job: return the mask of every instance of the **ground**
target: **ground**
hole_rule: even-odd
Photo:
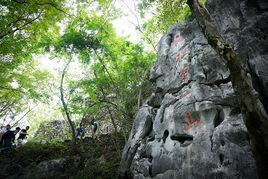
[[[77,144],[73,146],[68,142],[55,142],[48,144],[43,144],[30,142],[19,148],[14,150],[10,153],[5,155],[1,154],[0,159],[0,178],[95,178],[115,178],[117,169],[119,165],[121,154],[124,144],[124,140],[122,136],[119,137],[117,146],[116,144],[114,135],[108,135],[100,135],[97,139],[87,138],[82,140],[78,140]]]

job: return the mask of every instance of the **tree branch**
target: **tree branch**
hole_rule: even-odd
[[[61,97],[60,97],[64,111],[67,118],[67,120],[70,126],[72,134],[72,143],[75,144],[76,140],[75,135],[75,131],[74,126],[72,122],[70,114],[66,103],[64,97],[64,93],[63,84],[65,75],[68,67],[71,62],[71,59],[70,59],[65,66],[62,73],[60,85],[60,93]]]
[[[40,3],[37,2],[35,3],[34,4],[42,6],[44,5],[48,5],[52,7],[61,12],[63,12],[63,13],[68,15],[71,16],[71,15],[66,12],[58,7],[57,6],[56,4],[50,2]],[[12,0],[15,2],[21,4],[30,4],[25,0],[21,1],[17,0]]]
[[[0,91],[2,89],[12,91],[17,91],[21,93],[25,94],[25,92],[19,89],[7,87],[5,86],[0,86]]]
[[[10,34],[12,34],[20,30],[23,30],[24,27],[31,24],[35,21],[41,17],[42,12],[40,12],[36,18],[29,20],[31,21],[26,22],[22,25],[21,26],[16,28],[17,29],[12,30],[0,35],[0,39],[1,39]]]
[[[19,119],[11,126],[11,128],[15,126],[17,123],[18,125],[18,121],[19,123],[26,115],[32,111],[35,107],[31,108],[29,108],[29,110]]]

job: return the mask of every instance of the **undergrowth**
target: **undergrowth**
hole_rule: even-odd
[[[103,135],[98,138],[94,140],[90,138],[82,139],[78,140],[77,145],[72,145],[67,142],[52,142],[47,144],[43,144],[35,142],[30,142],[26,144],[21,147],[14,150],[10,153],[0,156],[0,178],[6,178],[12,176],[28,176],[26,172],[34,172],[34,168],[42,162],[62,158],[69,156],[78,156],[81,160],[78,168],[74,169],[72,167],[72,173],[64,172],[59,176],[55,176],[53,177],[60,178],[115,178],[117,169],[118,168],[124,143],[123,137],[120,135],[117,146],[115,146],[114,137],[113,135]],[[17,170],[13,169],[15,164],[15,166],[20,166],[21,170]],[[6,169],[8,165],[10,169]]]

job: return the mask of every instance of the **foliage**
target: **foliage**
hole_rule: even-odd
[[[58,120],[62,119],[62,114],[60,108],[57,103],[52,103],[50,102],[46,104],[46,103],[39,102],[38,104],[37,102],[37,107],[32,110],[28,115],[29,123],[31,127],[29,132],[33,131],[34,133],[39,129],[42,124],[42,123],[46,122],[48,123],[53,120]],[[33,137],[35,138],[34,134],[32,135],[30,135],[30,141]],[[47,115],[48,114],[50,115]]]
[[[77,146],[73,149],[68,143],[56,142],[52,142],[47,144],[43,144],[32,142],[30,142],[15,150],[9,154],[4,155],[0,155],[0,176],[3,178],[9,177],[14,178],[21,178],[27,176],[33,176],[34,173],[39,171],[36,170],[36,166],[42,162],[64,158],[68,156],[75,156],[80,158],[80,162],[78,168],[74,168],[73,161],[69,161],[68,165],[64,165],[64,168],[61,173],[57,173],[57,176],[52,176],[58,178],[62,175],[62,178],[115,178],[120,159],[115,146],[112,139],[115,136],[109,135],[101,135],[99,140],[93,141],[89,139],[79,140]],[[122,150],[124,145],[123,136],[119,134],[120,148],[120,153]],[[1,173],[4,169],[5,173]],[[53,170],[52,166],[50,170]],[[20,166],[18,170],[18,165]],[[57,170],[57,167],[54,168]]]
[[[191,13],[189,8],[187,5],[185,0],[174,0],[176,1],[161,0],[151,1],[145,0],[139,4],[139,8],[142,15],[143,17],[145,13],[144,11],[147,9],[152,8],[153,11],[156,12],[155,14],[145,25],[149,31],[158,30],[158,32],[166,32],[167,29],[172,25],[176,23],[184,21]]]
[[[42,144],[38,142],[31,142],[24,145],[20,148],[19,147],[19,151],[14,153],[15,155],[14,157],[18,159],[19,160],[23,161],[26,163],[37,164],[42,161],[47,160],[54,159],[55,157],[59,157],[64,156],[69,149],[68,145],[55,141],[52,142],[47,144]]]
[[[39,69],[37,64],[33,61],[27,61],[20,65],[15,69],[6,73],[0,77],[2,81],[0,88],[0,117],[5,118],[9,116],[12,118],[22,111],[27,110],[28,106],[31,106],[31,99],[36,100],[47,101],[49,97],[49,91],[47,86],[48,82],[51,78],[50,74],[47,71]]]
[[[66,121],[62,120],[52,120],[48,121],[45,121],[41,123],[40,123],[39,127],[36,131],[31,141],[35,141],[43,143],[48,143],[52,141],[63,141],[68,139],[71,135],[69,131],[69,127]]]
[[[108,21],[106,17],[94,15],[88,16],[85,14],[73,19],[68,24],[63,35],[55,44],[55,53],[60,54],[68,58],[77,57],[84,66],[84,77],[78,80],[70,80],[68,86],[69,90],[64,89],[69,92],[68,108],[71,114],[77,114],[82,117],[86,115],[92,119],[94,115],[97,119],[108,120],[117,119],[117,124],[120,120],[127,119],[124,121],[131,125],[134,112],[137,108],[138,96],[140,85],[144,79],[145,73],[152,63],[155,56],[153,53],[144,52],[140,44],[133,44],[125,39],[117,36],[112,26]],[[110,109],[113,114],[108,114]]]
[[[66,72],[63,86],[67,107],[73,119],[78,119],[87,125],[94,116],[97,120],[106,121],[113,124],[115,128],[129,130],[135,113],[138,107],[141,86],[146,77],[146,73],[155,58],[155,54],[143,51],[144,47],[140,44],[133,44],[125,38],[117,36],[111,21],[118,17],[120,13],[113,5],[114,0],[96,0],[65,2],[64,0],[57,1],[53,0],[5,0],[0,3],[1,13],[0,25],[1,29],[0,36],[0,82],[0,118],[3,119],[12,116],[17,116],[34,104],[40,104],[28,116],[32,126],[31,131],[37,130],[43,121],[54,119],[58,120],[66,117],[60,117],[59,104],[59,94],[60,78],[65,62],[72,61]],[[39,60],[34,60],[40,54],[49,54],[52,60],[57,61],[62,64],[55,74],[39,68]],[[72,66],[79,66],[79,75],[71,72]],[[54,108],[54,113],[45,108]],[[46,111],[50,115],[44,114]]]
[[[64,1],[32,0],[4,0],[0,2],[0,30],[1,28],[0,37],[0,79],[1,83],[0,88],[1,95],[0,96],[0,117],[4,117],[8,115],[15,115],[19,112],[24,111],[29,102],[29,99],[38,99],[49,96],[44,91],[43,85],[49,77],[46,71],[41,71],[37,69],[37,65],[31,60],[33,54],[39,52],[41,44],[48,42],[50,38],[59,32],[59,28],[56,23],[61,20],[64,10],[63,5]]]
[[[166,32],[171,26],[178,23],[182,23],[191,15],[191,11],[185,0],[175,0],[171,1],[167,0],[143,0],[138,4],[138,8],[142,17],[146,17],[149,13],[153,16],[143,24],[144,33],[143,36],[144,39],[148,38],[157,43],[158,39],[155,37],[158,37],[158,34],[162,34]],[[205,3],[205,0],[201,0],[202,3]]]
[[[116,174],[120,161],[121,157],[118,153],[117,148],[113,142],[113,138],[116,136],[110,135],[100,135],[99,140],[92,143],[89,141],[80,142],[79,144],[81,150],[82,148],[84,152],[82,156],[84,157],[84,165],[83,163],[84,168],[77,172],[75,178],[98,178],[102,179],[109,178],[116,178]],[[119,150],[120,155],[122,151],[124,146],[124,141],[122,133],[119,133],[118,137],[119,141]]]

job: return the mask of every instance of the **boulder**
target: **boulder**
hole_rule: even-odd
[[[79,156],[67,156],[67,157],[55,159],[47,161],[44,161],[38,164],[35,168],[30,171],[27,172],[27,176],[24,178],[55,178],[55,177],[59,178],[63,178],[67,176],[68,176],[67,172],[71,172],[78,168],[81,161]]]

